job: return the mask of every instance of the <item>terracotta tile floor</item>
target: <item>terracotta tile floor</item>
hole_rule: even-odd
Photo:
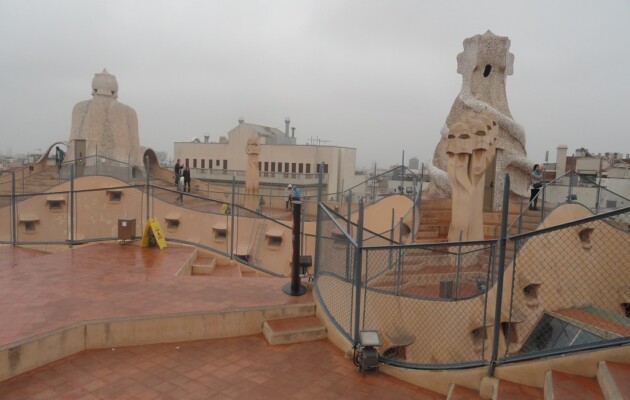
[[[161,251],[155,248],[141,248],[137,246],[112,244],[98,244],[86,246],[77,246],[68,251],[54,254],[45,254],[10,246],[0,246],[0,321],[12,321],[0,325],[0,345],[9,343],[83,321],[122,317],[222,310],[241,308],[314,302],[310,293],[300,297],[287,296],[281,289],[290,279],[270,278],[266,279],[216,278],[174,275],[194,251],[186,247],[169,247]]]
[[[391,399],[440,399],[444,397],[378,373],[362,377],[342,353],[326,340],[289,345],[269,346],[261,334],[256,336],[87,351],[0,383],[0,399],[314,399],[361,399],[366,398]],[[286,296],[281,289],[288,279],[256,279],[173,276],[194,250],[181,247],[170,247],[162,251],[114,244],[76,246],[67,252],[45,254],[13,246],[0,246],[0,320],[11,324],[0,324],[0,346],[78,322],[98,319],[215,310],[313,302],[311,294],[299,297]]]
[[[0,383],[0,397],[4,400],[39,399],[289,399],[444,399],[442,396],[397,380],[382,373],[372,372],[362,376],[350,361],[346,360],[341,352],[326,340],[298,344],[269,346],[262,335],[246,337],[120,348],[85,352],[4,382]]]

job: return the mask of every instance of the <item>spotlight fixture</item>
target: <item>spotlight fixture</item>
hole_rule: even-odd
[[[363,331],[359,331],[359,343],[355,344],[354,349],[354,355],[353,360],[355,364],[359,369],[362,374],[367,370],[378,369],[379,365],[378,363],[379,357],[378,351],[375,349],[382,344],[378,332],[374,330],[365,330]]]

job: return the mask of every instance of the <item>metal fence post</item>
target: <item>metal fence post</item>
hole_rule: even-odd
[[[569,175],[570,179],[569,180],[569,186],[568,199],[568,203],[571,204],[572,202],[573,181],[573,174],[574,172],[573,169]]]
[[[400,246],[398,249],[398,260],[397,264],[398,268],[397,277],[397,293],[399,296],[402,292],[402,250]],[[402,244],[403,232],[403,219],[401,216],[400,220],[399,231],[399,244]]]
[[[12,243],[14,246],[17,242],[17,207],[16,186],[16,182],[15,169],[12,172],[12,180],[11,213],[11,229]]]
[[[544,219],[545,211],[545,194],[547,185],[545,184],[543,184],[542,191],[541,211],[541,223]]]
[[[492,345],[492,351],[488,376],[493,376],[497,363],[499,338],[501,322],[501,312],[504,275],[505,262],[508,213],[510,184],[510,178],[507,173],[505,176],[504,187],[502,212],[501,227],[501,236],[499,240],[500,247],[499,250],[499,264],[497,281],[496,286],[496,297]]]
[[[361,289],[362,281],[362,258],[363,236],[363,228],[364,208],[363,201],[359,201],[359,211],[357,231],[357,244],[355,260],[355,274],[354,278],[355,296],[355,309],[354,342],[359,344],[360,312]]]
[[[350,244],[347,240],[346,243],[346,258],[345,256],[346,262],[346,281],[349,281],[350,277]],[[346,228],[349,235],[352,236],[352,232],[351,215],[352,209],[351,202],[349,202],[348,205],[347,224]],[[350,197],[351,195],[351,190],[350,192]]]
[[[234,257],[234,227],[235,223],[234,219],[235,211],[235,187],[236,183],[235,181],[237,173],[233,172],[232,181],[232,186],[231,209],[231,217],[230,240],[230,257],[233,261]]]
[[[321,237],[321,211],[320,209],[322,200],[323,172],[324,164],[322,161],[320,164],[318,182],[317,205],[316,237],[315,240],[315,250],[314,271],[314,275],[316,275],[319,268],[320,255]]]
[[[75,204],[74,200],[75,196],[74,189],[75,169],[75,165],[76,164],[72,163],[70,173],[70,211],[69,209],[70,215],[70,235],[69,246],[72,247],[74,242],[74,237],[75,223],[74,218],[75,208]]]
[[[150,187],[150,182],[149,178],[150,164],[149,156],[145,156],[146,166],[146,216],[146,220],[148,221],[150,217],[150,209],[149,211],[150,203],[150,193],[149,195]]]
[[[461,269],[462,267],[462,244],[461,244],[463,237],[463,231],[460,231],[457,258],[456,276],[455,287],[455,298],[458,299],[460,294]]]
[[[391,222],[390,235],[390,246],[393,246],[394,242],[395,212],[396,211],[392,208]],[[389,256],[388,269],[393,267],[393,250],[389,249]]]

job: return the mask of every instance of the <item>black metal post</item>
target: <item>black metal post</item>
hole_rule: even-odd
[[[11,221],[12,239],[12,243],[14,246],[17,242],[17,205],[16,188],[16,184],[15,169],[12,172],[12,185],[11,208]]]
[[[354,285],[355,293],[355,306],[354,342],[359,344],[360,316],[361,288],[362,278],[362,257],[363,235],[364,204],[362,200],[359,204],[359,210],[357,232],[357,244],[355,260]]]
[[[351,280],[350,279],[350,262],[351,258],[350,255],[350,243],[346,240],[346,258],[345,256],[346,272],[345,276],[347,281]],[[347,224],[346,228],[349,235],[352,236],[352,227],[351,220],[352,206],[351,202],[348,202],[347,219]],[[350,195],[351,197],[351,190]]]
[[[233,261],[234,257],[234,231],[235,199],[235,184],[236,186],[235,179],[236,174],[237,173],[233,172],[232,181],[232,192],[231,203],[230,216],[231,220],[230,237],[230,257]]]
[[[70,208],[69,213],[70,211],[70,233],[69,246],[72,247],[74,240],[74,232],[75,226],[74,219],[75,207],[74,200],[75,194],[74,190],[75,168],[75,163],[71,163],[70,180]]]
[[[150,188],[149,174],[150,168],[150,160],[148,154],[146,157],[146,197],[146,220],[148,221],[150,217],[150,192],[149,194]]]
[[[315,240],[315,250],[314,271],[314,275],[317,276],[318,266],[319,262],[321,241],[321,210],[320,210],[322,199],[323,173],[324,163],[321,161],[320,166],[318,181],[317,207],[316,237]]]
[[[499,264],[497,281],[496,286],[496,297],[494,323],[492,349],[488,376],[493,376],[496,367],[498,356],[498,349],[501,321],[501,311],[504,276],[506,245],[509,200],[510,182],[510,176],[505,174],[504,189],[501,226],[501,231],[499,255]]]
[[[292,235],[293,239],[292,269],[291,282],[283,287],[283,291],[287,294],[293,296],[300,296],[306,293],[306,287],[300,283],[300,248],[301,206],[301,201],[292,201],[293,219]]]

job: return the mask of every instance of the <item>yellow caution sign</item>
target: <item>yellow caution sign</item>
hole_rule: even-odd
[[[152,232],[152,235],[155,239],[160,249],[163,249],[167,247],[166,241],[158,220],[157,218],[150,218],[145,225],[141,242],[141,247],[148,247],[150,241],[149,237]]]
[[[228,204],[226,203],[225,202],[222,206],[221,211],[222,214],[230,214],[230,208]]]

